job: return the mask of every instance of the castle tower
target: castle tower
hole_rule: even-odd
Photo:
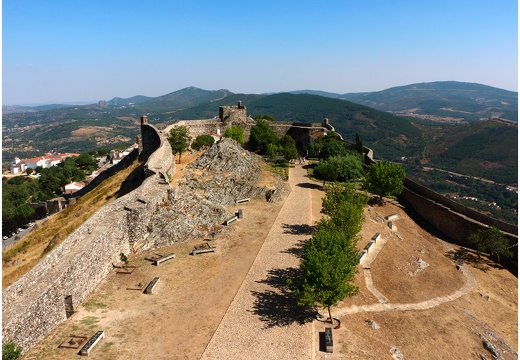
[[[148,124],[148,119],[146,115],[142,115],[141,118],[141,125]]]

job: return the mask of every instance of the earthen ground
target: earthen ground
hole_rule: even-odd
[[[464,286],[467,280],[456,268],[451,250],[459,251],[457,246],[443,242],[414,222],[398,203],[388,203],[382,207],[375,205],[367,208],[359,248],[363,248],[376,232],[381,232],[387,242],[370,266],[374,286],[393,304],[411,304],[408,311],[364,311],[340,316],[341,328],[334,331],[334,354],[324,353],[320,335],[329,324],[316,320],[303,324],[305,336],[298,327],[298,338],[294,337],[294,327],[268,318],[269,312],[258,314],[258,308],[237,314],[244,323],[236,329],[245,329],[245,334],[258,333],[274,328],[286,338],[305,343],[309,350],[304,359],[393,359],[399,351],[407,359],[463,359],[478,358],[478,353],[493,358],[484,348],[478,332],[493,341],[505,359],[516,359],[518,348],[518,280],[509,271],[495,266],[485,258],[479,260],[470,253],[465,253],[466,262],[477,284],[460,297],[425,310],[413,310],[413,304],[448,296]],[[232,347],[218,330],[229,320],[242,291],[251,285],[247,282],[256,271],[268,264],[272,271],[285,268],[287,264],[270,264],[264,244],[273,230],[282,233],[306,224],[289,223],[278,217],[290,197],[286,196],[281,203],[271,204],[259,199],[236,207],[243,209],[244,218],[232,224],[227,232],[221,234],[210,244],[218,247],[216,252],[194,256],[188,255],[194,246],[203,243],[205,239],[198,239],[130,257],[130,264],[138,267],[131,275],[111,273],[84,302],[71,317],[25,355],[23,359],[78,359],[77,351],[70,349],[58,349],[58,345],[70,335],[91,336],[99,329],[105,330],[105,337],[90,354],[91,359],[172,359],[225,358],[220,351],[212,358],[207,351],[209,343]],[[360,287],[360,294],[333,307],[333,315],[346,313],[350,307],[378,304],[379,299],[366,288],[363,268],[360,264],[356,282]],[[301,167],[290,171],[290,180],[295,184],[308,184],[303,193],[311,198],[309,226],[320,217],[322,192],[305,177]],[[150,281],[156,276],[161,277],[156,292],[151,296],[125,288]],[[176,258],[155,267],[144,257],[157,253],[165,254],[175,252]],[[268,349],[263,358],[287,359],[285,348],[261,344]],[[382,216],[397,213],[396,232],[391,232],[385,223],[379,221],[376,213]],[[418,257],[430,265],[413,276],[408,274],[417,270]],[[244,349],[238,359],[258,358],[255,352]],[[301,246],[304,231],[295,237],[293,247]],[[370,319],[381,327],[375,330],[368,325]],[[274,317],[277,310],[274,302],[272,312]],[[294,208],[295,212],[309,210]]]

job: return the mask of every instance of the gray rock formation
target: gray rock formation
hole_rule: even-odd
[[[217,233],[223,230],[222,223],[233,215],[225,206],[234,205],[237,200],[245,198],[264,198],[269,201],[274,201],[280,197],[286,185],[281,180],[271,188],[264,186],[258,186],[257,182],[261,179],[262,161],[261,157],[244,150],[235,140],[224,138],[219,143],[215,144],[196,160],[185,168],[189,170],[180,182],[178,189],[170,189],[166,200],[160,204],[147,225],[148,235],[143,245],[143,249],[159,247],[196,238],[206,237],[213,232]]]

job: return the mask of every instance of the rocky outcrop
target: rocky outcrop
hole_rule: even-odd
[[[272,201],[276,201],[282,194],[286,186],[283,181],[279,180],[270,186],[258,185],[262,178],[262,158],[243,149],[236,141],[226,138],[215,144],[196,160],[185,168],[190,169],[180,182],[178,188],[169,190],[167,199],[159,204],[147,226],[148,236],[140,245],[143,249],[154,248],[188,240],[192,238],[201,238],[206,237],[213,232],[217,233],[223,230],[222,223],[233,215],[225,206],[234,205],[237,200],[248,198],[260,198]]]
[[[234,204],[236,200],[249,197],[258,198],[260,197],[265,198],[267,193],[271,190],[280,191],[281,184],[277,184],[270,188],[258,184],[262,173],[262,165],[263,160],[257,155],[244,150],[237,142],[231,139],[225,138],[213,146],[204,154],[187,167],[190,171],[185,175],[184,181],[180,183],[180,188],[192,191],[200,191],[209,201],[225,205],[229,205]]]

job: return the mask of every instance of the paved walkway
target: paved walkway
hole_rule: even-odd
[[[310,359],[314,351],[312,341],[312,323],[301,324],[292,320],[293,304],[289,304],[284,293],[285,280],[290,274],[290,269],[299,267],[299,260],[295,254],[301,246],[301,242],[309,237],[312,220],[312,203],[310,187],[298,185],[307,183],[306,172],[300,165],[290,169],[289,184],[292,190],[286,199],[284,204],[256,259],[201,358],[210,359]]]

